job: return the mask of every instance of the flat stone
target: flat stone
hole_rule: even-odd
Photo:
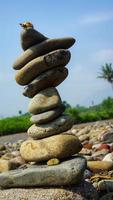
[[[13,68],[17,70],[20,69],[30,61],[35,58],[43,55],[55,50],[60,49],[67,49],[71,47],[75,42],[75,39],[70,37],[69,38],[65,38],[53,39],[49,39],[39,44],[35,45],[28,49],[19,57],[17,59],[13,65]]]
[[[68,50],[60,49],[61,50],[56,50],[47,54],[36,58],[31,61],[27,64],[21,69],[16,73],[15,79],[18,84],[23,85],[29,84],[32,81],[39,75],[44,72],[52,68],[59,67],[63,67],[69,62],[70,58],[70,52]]]
[[[28,28],[30,29],[26,28],[28,29],[23,28],[21,32],[21,45],[23,49],[24,50],[25,50],[32,46],[36,44],[40,44],[39,43],[44,41],[44,40],[49,39],[42,34],[33,28]]]
[[[4,188],[19,187],[24,187],[43,186],[60,186],[72,184],[76,184],[80,182],[83,176],[85,168],[86,168],[86,160],[82,157],[73,157],[72,159],[65,161],[64,161],[58,165],[51,166],[43,165],[39,165],[33,166],[30,168],[24,169],[20,169],[5,173],[0,174],[0,187]]]
[[[98,200],[98,193],[96,189],[92,186],[92,184],[85,181],[83,182],[78,185],[72,186],[54,187],[46,187],[40,188],[42,187],[36,188],[14,188],[10,189],[0,190],[0,200],[14,200],[12,199],[19,200],[37,200],[38,197],[38,200]],[[104,200],[108,199],[106,198],[107,199],[102,199]]]
[[[42,114],[33,115],[30,119],[30,121],[34,124],[42,124],[47,123],[55,119],[60,116],[63,112],[64,111],[64,107],[63,106],[59,106],[61,107],[58,107],[52,110],[46,112],[40,113]]]
[[[33,124],[28,130],[28,135],[34,139],[39,139],[44,138],[49,136],[58,134],[63,132],[66,131],[71,128],[73,124],[73,120],[70,116],[66,115],[63,115],[59,117],[51,122],[50,122],[46,124]]]
[[[36,162],[48,161],[49,160],[53,158],[59,158],[57,159],[69,157],[77,153],[81,150],[82,146],[79,140],[76,136],[71,135],[67,135],[63,134],[64,135],[59,134],[59,135],[49,137],[39,140],[28,140],[24,142],[23,143],[20,148],[20,153],[22,157],[25,161]]]
[[[58,92],[56,88],[51,87],[41,91],[30,100],[28,107],[28,112],[32,113],[33,114],[38,114],[52,109],[56,107],[61,106],[61,99]]]
[[[23,95],[28,97],[31,98],[35,95],[42,90],[43,90],[50,87],[55,87],[59,85],[59,84],[63,82],[68,75],[68,69],[64,67],[56,67],[56,68],[49,70],[45,72],[44,72],[35,79],[24,88],[24,90]]]

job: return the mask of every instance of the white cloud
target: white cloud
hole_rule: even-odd
[[[105,22],[111,20],[113,20],[113,14],[109,13],[99,13],[92,15],[93,14],[89,15],[83,16],[79,19],[79,23],[83,25],[86,25],[100,23]]]

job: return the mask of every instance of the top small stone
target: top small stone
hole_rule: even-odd
[[[24,23],[20,23],[21,27],[22,27],[21,36],[21,45],[24,51],[25,50],[26,50],[30,47],[36,44],[40,44],[39,43],[44,41],[44,40],[49,39],[36,30],[34,28],[33,24],[30,22],[26,22]]]

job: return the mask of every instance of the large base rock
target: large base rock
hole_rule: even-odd
[[[90,183],[86,182],[82,182],[80,185],[71,187],[70,186],[66,187],[58,188],[44,188],[26,189],[12,189],[0,190],[0,200],[14,200],[12,199],[19,200],[56,200],[91,200],[97,200],[98,198],[98,194],[96,190]]]
[[[65,161],[58,165],[53,166],[41,165],[32,166],[32,167],[26,169],[22,169],[14,170],[9,172],[1,173],[0,176],[0,187],[4,188],[19,187],[24,187],[43,186],[58,186],[74,184],[81,182],[81,180],[83,176],[84,171],[86,167],[86,160],[82,157],[73,157],[72,159]]]

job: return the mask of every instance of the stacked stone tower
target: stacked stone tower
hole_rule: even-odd
[[[56,164],[60,162],[51,162],[55,160],[62,162],[56,166],[46,166],[46,170],[45,175],[43,174],[44,180],[38,178],[37,182],[36,180],[30,185],[63,185],[76,183],[78,179],[74,180],[75,169],[76,163],[79,163],[79,171],[78,175],[82,177],[85,166],[85,161],[77,157],[71,157],[77,153],[81,150],[82,146],[79,140],[74,135],[64,132],[71,128],[73,124],[73,121],[71,117],[63,114],[64,108],[61,98],[56,87],[64,81],[68,74],[68,69],[65,67],[68,63],[70,59],[71,55],[70,51],[66,49],[71,47],[75,42],[74,38],[70,38],[49,39],[34,29],[33,25],[29,22],[21,24],[23,28],[21,35],[21,45],[24,51],[20,57],[16,61],[12,67],[17,71],[15,78],[17,83],[23,86],[25,85],[23,95],[31,98],[29,103],[28,110],[32,115],[30,120],[34,124],[28,129],[28,133],[29,139],[21,144],[20,152],[23,159],[27,162],[33,162],[37,163],[37,169],[42,166],[42,162],[45,163],[49,160],[49,165]],[[47,182],[48,176],[46,173],[49,169],[49,176],[53,183]],[[56,178],[60,172],[60,181]],[[44,173],[42,168],[42,170],[40,173]],[[65,161],[68,164],[64,164]],[[35,173],[36,178],[38,176]]]

